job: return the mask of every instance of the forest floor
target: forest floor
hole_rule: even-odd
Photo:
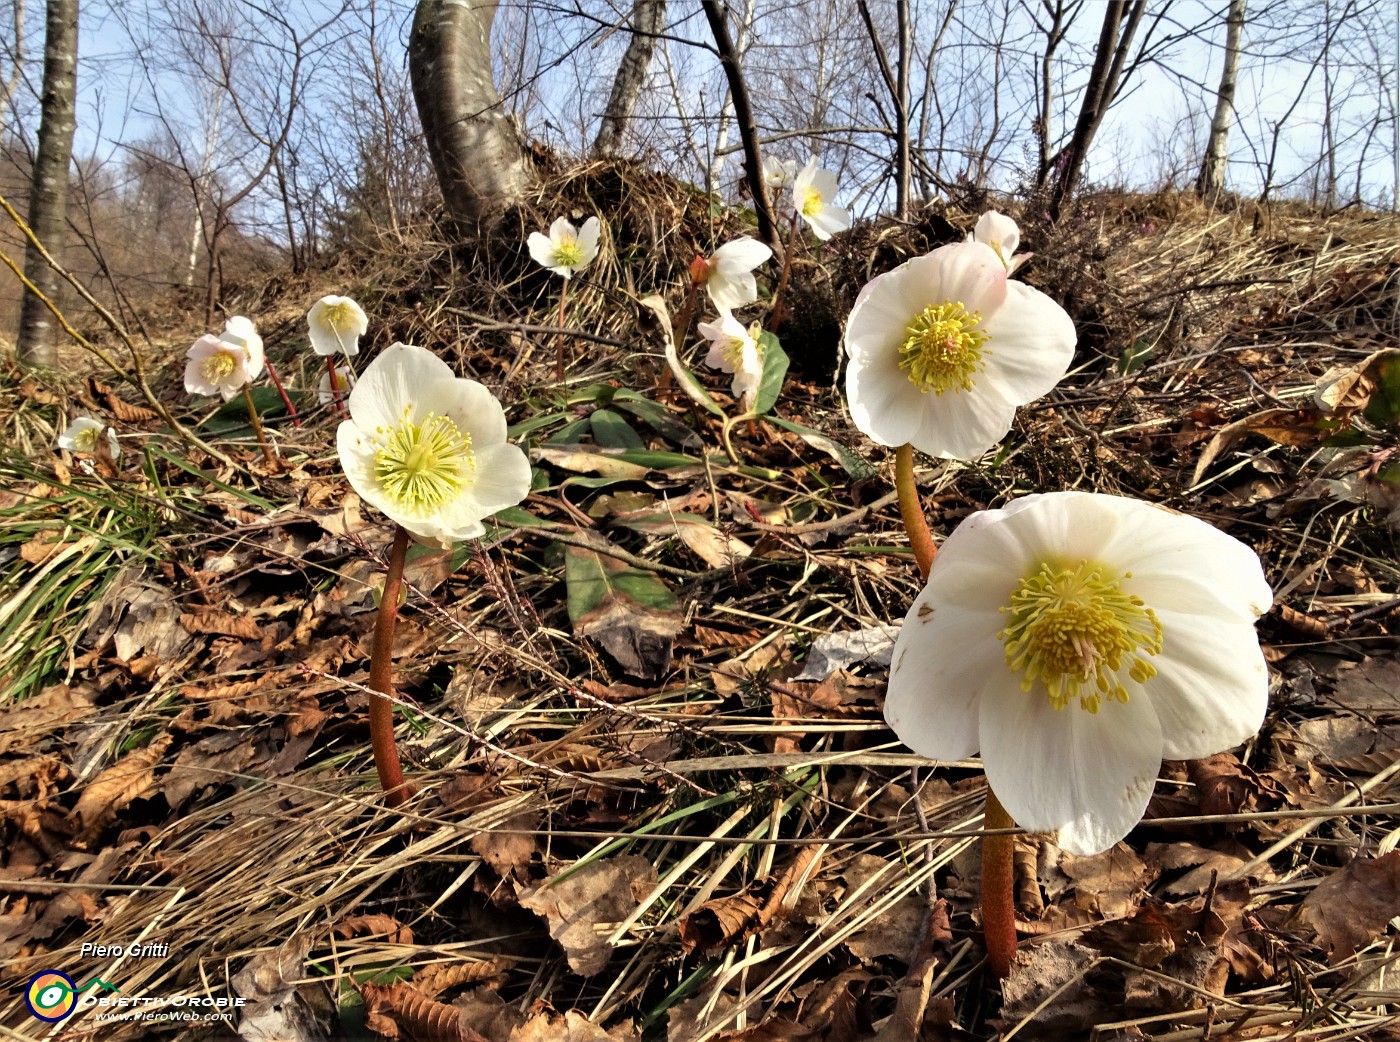
[[[224,288],[229,311],[254,318],[288,387],[315,386],[302,314],[323,292],[354,295],[372,316],[367,353],[398,339],[429,347],[497,393],[536,467],[536,490],[471,546],[412,552],[396,650],[399,738],[418,795],[402,810],[384,806],[369,755],[364,683],[391,527],[351,492],[334,453],[335,415],[305,393],[300,427],[258,386],[280,463],[263,463],[238,400],[222,409],[184,395],[179,372],[203,317],[171,312],[140,350],[154,396],[228,461],[181,440],[131,385],[83,351],[56,382],[9,372],[0,386],[0,833],[0,1035],[9,1038],[579,1040],[1330,1039],[1400,1037],[1400,792],[1399,354],[1400,222],[1392,215],[1206,208],[1176,196],[1090,196],[1055,230],[1023,217],[1024,278],[1063,302],[1081,331],[1074,369],[1052,394],[1022,410],[1002,449],[976,464],[920,460],[917,475],[935,534],[1016,494],[1067,487],[1137,496],[1204,518],[1259,551],[1277,600],[1259,626],[1271,671],[1271,712],[1256,740],[1203,761],[1165,764],[1144,822],[1107,854],[1076,858],[1040,835],[1018,840],[1019,960],[1005,982],[987,970],[976,916],[984,778],[976,761],[928,766],[894,739],[881,714],[891,635],[920,587],[892,493],[893,455],[854,430],[832,377],[842,318],[866,278],[972,229],[974,208],[860,227],[795,264],[792,320],[780,333],[794,366],[771,420],[735,426],[729,456],[717,418],[657,384],[662,349],[641,297],[656,291],[678,312],[691,245],[740,231],[740,221],[608,168],[583,168],[553,186],[530,228],[561,212],[604,215],[605,254],[572,288],[565,317],[568,380],[553,382],[559,282],[532,270],[517,238],[468,254],[422,238],[307,274],[282,273]],[[53,438],[79,412],[115,423],[125,452],[111,473],[54,453]],[[54,1026],[28,1012],[33,977],[64,973],[87,1001]],[[118,338],[85,315],[79,328],[126,366]],[[223,1009],[223,1023],[132,1018]],[[157,1006],[186,995],[221,1006]],[[702,374],[723,405],[728,383]]]

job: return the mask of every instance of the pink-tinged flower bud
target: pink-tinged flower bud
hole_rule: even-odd
[[[711,270],[709,261],[705,257],[697,255],[689,266],[689,273],[692,283],[699,285],[707,283],[709,279]]]

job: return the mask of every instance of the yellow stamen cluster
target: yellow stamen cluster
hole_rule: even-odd
[[[449,417],[429,413],[420,424],[413,422],[406,411],[404,418],[391,430],[378,429],[376,433],[381,443],[375,453],[374,475],[384,491],[407,511],[421,513],[436,509],[462,492],[475,472],[476,462],[470,435],[460,430]]]
[[[322,316],[324,323],[338,336],[351,330],[355,321],[355,316],[352,306],[347,301],[325,306]]]
[[[997,635],[1004,645],[1007,665],[1021,675],[1020,688],[1029,692],[1037,681],[1043,683],[1052,706],[1061,711],[1075,698],[1084,710],[1097,714],[1103,700],[1128,702],[1128,693],[1122,679],[1124,673],[1140,685],[1156,674],[1156,668],[1144,657],[1161,653],[1163,629],[1155,614],[1140,598],[1123,592],[1121,582],[1132,577],[1130,573],[1114,579],[1097,563],[1082,561],[1067,568],[1043,563],[1038,571],[1023,579],[1001,611],[1010,617],[1007,626]]]
[[[983,348],[988,336],[977,328],[982,319],[978,312],[969,313],[961,302],[948,302],[924,308],[906,327],[906,337],[900,348],[900,368],[906,372],[910,381],[924,393],[932,390],[937,396],[955,388],[972,391],[975,376],[981,369]]]
[[[95,454],[97,450],[98,440],[102,430],[98,428],[87,427],[77,433],[73,438],[75,451]]]
[[[821,214],[825,207],[825,201],[821,192],[814,187],[808,186],[805,190],[801,208],[802,214],[806,217],[811,218]]]
[[[200,365],[200,372],[208,382],[217,385],[223,383],[234,371],[237,366],[237,360],[230,351],[220,350],[206,357]]]
[[[565,237],[554,245],[554,254],[556,266],[576,267],[582,260],[582,251],[574,237]]]

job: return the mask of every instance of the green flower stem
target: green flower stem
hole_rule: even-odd
[[[414,787],[405,784],[394,734],[392,697],[394,693],[392,658],[396,622],[409,534],[401,525],[396,531],[373,638],[369,681],[370,693],[369,716],[372,750],[378,776],[390,807],[397,807],[407,802],[415,793]]]
[[[896,486],[902,519],[922,578],[927,579],[933,563],[937,550],[924,516],[915,481],[913,467],[913,447],[907,443],[898,448],[896,454]]]
[[[989,963],[997,977],[1003,979],[1008,976],[1017,948],[1014,906],[1014,834],[984,835],[982,846],[981,908],[984,937]],[[1015,824],[989,786],[987,794],[983,825],[985,830],[1003,830],[1015,828]]]
[[[270,360],[265,360],[265,365],[272,380],[293,421],[294,425],[299,428],[303,425],[298,415],[294,404],[288,395],[277,373]]]
[[[557,324],[561,331],[557,334],[556,351],[556,370],[555,374],[556,382],[561,383],[565,380],[565,357],[566,335],[563,331],[565,324],[565,309],[570,279],[564,278],[559,301],[559,314]]]
[[[275,467],[277,463],[276,459],[267,440],[259,413],[252,397],[249,384],[245,383],[242,388],[251,423],[265,459],[269,466]]]

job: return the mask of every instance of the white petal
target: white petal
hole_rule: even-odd
[[[980,746],[978,703],[983,687],[1005,671],[1003,647],[995,636],[1000,626],[1000,614],[965,610],[926,589],[915,602],[903,624],[894,649],[884,712],[889,724],[901,741],[922,756],[947,761],[966,758],[976,752]]]
[[[552,223],[549,230],[549,238],[556,243],[566,240],[576,240],[578,236],[577,228],[566,218],[561,216]]]
[[[427,402],[427,408],[445,415],[452,419],[459,429],[470,435],[474,450],[478,453],[505,443],[507,426],[503,406],[487,388],[475,381],[459,378],[435,387],[443,392],[444,398]]]
[[[428,349],[396,342],[385,350],[367,367],[349,396],[348,405],[353,422],[368,433],[378,428],[390,429],[398,425],[406,415],[413,414],[425,389],[437,382],[456,380],[449,366]]]
[[[1106,562],[1123,562],[1122,568],[1133,573],[1131,589],[1155,610],[1169,610],[1249,623],[1268,611],[1274,598],[1257,555],[1248,546],[1201,520],[1157,505],[1120,497],[1103,497],[1105,509],[1120,511],[1126,519],[1114,540],[1105,542],[1100,550]]]
[[[1165,758],[1187,759],[1205,757],[1239,745],[1258,731],[1268,708],[1268,669],[1253,625],[1174,612],[1156,611],[1163,628],[1163,651],[1150,659],[1158,674],[1142,685],[1160,720]]]
[[[533,232],[528,236],[527,243],[531,257],[540,265],[547,268],[552,268],[556,258],[554,244],[550,238],[540,232]]]
[[[588,264],[597,256],[600,231],[600,225],[597,216],[592,216],[585,221],[577,237],[577,241],[581,254],[580,268]]]
[[[770,259],[772,255],[770,247],[747,236],[742,236],[717,248],[711,259],[711,263],[722,273],[731,276],[749,272]]]
[[[847,399],[853,420],[861,431],[879,444],[899,446],[918,436],[924,422],[925,397],[897,365],[897,354],[892,364],[888,359],[872,360],[863,352],[859,355],[853,354],[847,369]]]
[[[975,460],[996,445],[1008,432],[1014,417],[1015,406],[989,390],[976,385],[972,391],[952,390],[941,395],[927,393],[918,430],[907,440],[916,448],[938,458],[965,460]]]
[[[989,337],[984,353],[985,374],[1006,397],[1019,405],[1035,400],[1051,390],[1063,377],[1072,361],[1076,340],[1074,325],[1067,313],[1048,296],[1019,282],[1007,280],[1005,303],[986,318],[982,328]]]
[[[985,527],[996,527],[995,537],[1005,540],[1015,540],[1025,553],[1019,562],[1039,564],[1049,558],[1061,558],[1068,561],[1093,560],[1119,572],[1132,570],[1122,555],[1110,555],[1104,549],[1132,531],[1139,513],[1131,507],[1144,505],[1137,500],[1085,492],[1069,491],[1024,496],[1006,505],[992,523],[984,523]],[[1018,581],[1025,570],[1018,562]]]
[[[1147,698],[1131,697],[1128,703],[1109,703],[1094,715],[1073,704],[1061,711],[1053,709],[1043,691],[1021,692],[1017,679],[1008,670],[1000,681],[985,688],[980,705],[980,732],[982,756],[989,783],[1012,818],[1025,829],[1041,832],[1059,831],[1059,844],[1073,853],[1087,856],[1107,849],[1128,833],[1140,819],[1154,788],[1162,757],[1162,737],[1156,713]]]
[[[975,240],[1000,250],[1003,260],[1009,260],[1019,246],[1019,229],[1014,219],[995,211],[988,211],[981,216],[976,224],[974,234]]]
[[[834,234],[848,229],[852,223],[849,211],[837,206],[825,205],[819,213],[807,218],[808,222],[816,236],[823,241],[830,239]]]
[[[740,271],[727,275],[722,271],[714,271],[706,282],[707,291],[716,307],[722,311],[729,311],[753,302],[757,299],[758,294],[755,276],[750,271]]]

